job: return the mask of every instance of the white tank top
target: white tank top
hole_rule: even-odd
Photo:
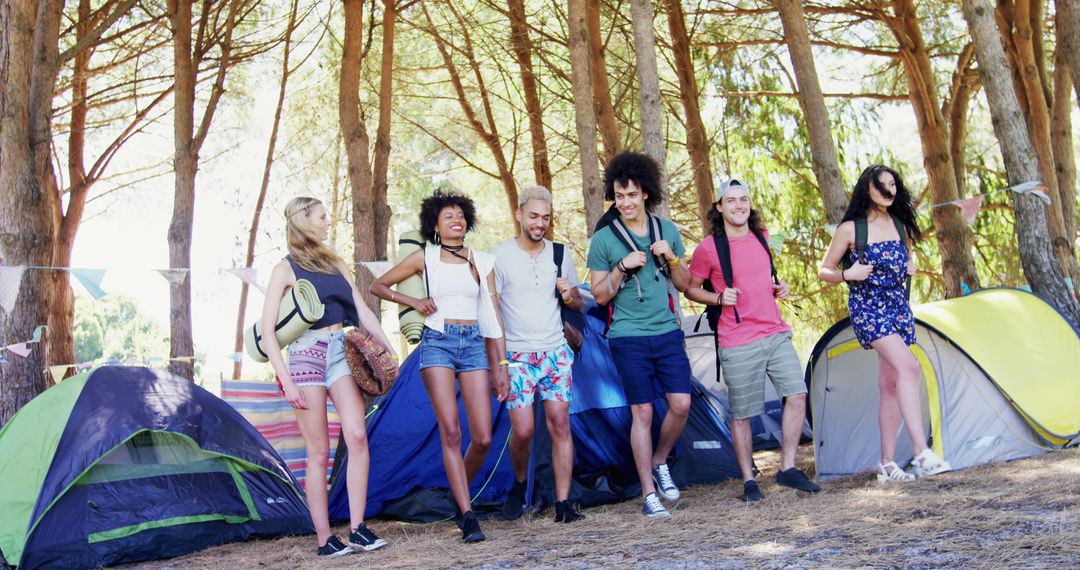
[[[473,276],[469,263],[455,264],[440,261],[440,284],[438,288],[437,297],[433,299],[439,312],[444,319],[467,320],[478,321],[478,304],[480,289],[476,280]]]

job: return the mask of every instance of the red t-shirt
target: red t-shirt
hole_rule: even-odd
[[[791,330],[783,320],[773,293],[769,255],[753,233],[749,232],[745,236],[727,238],[730,246],[733,280],[733,286],[740,291],[736,305],[741,321],[736,323],[734,313],[728,306],[723,308],[718,326],[718,343],[720,347],[729,348],[747,345],[762,338]],[[690,267],[692,275],[698,278],[711,280],[714,290],[721,292],[726,288],[713,237],[709,234],[695,249]],[[768,243],[767,231],[765,237]]]

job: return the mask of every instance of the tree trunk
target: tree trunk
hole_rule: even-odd
[[[174,71],[174,201],[172,219],[168,232],[170,269],[187,269],[181,280],[170,284],[170,372],[179,377],[194,380],[194,353],[191,311],[191,251],[196,177],[199,151],[207,136],[218,103],[224,91],[225,76],[230,64],[232,37],[240,1],[236,0],[229,2],[225,26],[220,42],[221,52],[215,78],[197,132],[195,128],[195,87],[202,56],[207,51],[198,46],[193,51],[192,38],[192,0],[167,0],[173,39]],[[200,30],[200,39],[207,36]],[[210,19],[203,17],[200,25]]]
[[[586,23],[588,32],[591,84],[593,95],[595,118],[603,146],[603,151],[600,155],[605,163],[623,149],[617,124],[606,67],[603,38],[601,26],[600,0],[586,0]]]
[[[966,195],[966,167],[965,152],[967,128],[967,117],[971,98],[978,86],[977,75],[971,68],[974,58],[974,46],[969,42],[961,50],[950,86],[949,97],[943,106],[942,114],[948,121],[950,136],[950,154],[952,158],[954,173],[958,189],[958,196],[962,198]]]
[[[976,48],[980,77],[988,101],[995,133],[1005,162],[1010,184],[1017,184],[1036,179],[1039,174],[1034,150],[1027,135],[1025,120],[1011,82],[1011,76],[995,22],[993,5],[987,0],[963,0],[963,12]],[[1065,283],[1063,274],[1053,255],[1046,223],[1046,213],[1040,200],[1033,195],[1013,193],[1019,249],[1024,273],[1034,292],[1054,305],[1076,330],[1080,330],[1080,307]]]
[[[847,207],[848,197],[841,174],[827,110],[819,81],[803,10],[800,2],[796,0],[774,0],[773,4],[779,11],[799,91],[799,99],[806,121],[814,170],[828,223],[839,224]]]
[[[568,0],[568,44],[572,74],[572,85],[575,114],[575,119],[582,174],[582,187],[587,233],[591,237],[595,225],[603,214],[603,196],[596,143],[597,128],[590,68],[589,33],[586,23],[587,0]]]
[[[1080,276],[1077,272],[1072,240],[1065,232],[1064,213],[1058,188],[1051,137],[1050,111],[1038,64],[1036,35],[1041,33],[1041,19],[1035,18],[1030,0],[1016,0],[1011,21],[1005,21],[1013,27],[1008,35],[1013,45],[1013,52],[1017,60],[1014,68],[1019,76],[1017,96],[1025,102],[1028,133],[1037,157],[1039,172],[1038,178],[1049,190],[1052,202],[1047,211],[1047,218],[1056,256],[1066,276],[1075,278]],[[1038,29],[1033,28],[1033,21],[1040,25]]]
[[[58,40],[63,1],[4,0],[0,5],[0,19],[3,29],[0,39],[0,252],[7,266],[48,266],[51,262],[56,231],[54,214],[56,197],[54,176],[51,167],[51,124],[53,95],[59,68]],[[31,340],[35,328],[47,322],[50,299],[50,276],[48,270],[28,269],[22,273],[17,296],[10,314],[0,308],[0,347]],[[4,351],[4,360],[0,362],[0,426],[45,388],[46,342],[30,345],[31,351],[25,358]]]
[[[374,228],[374,209],[372,169],[369,158],[369,140],[360,110],[359,89],[362,58],[362,22],[363,0],[344,0],[345,28],[339,86],[339,116],[348,165],[347,171],[352,193],[353,231],[354,252],[353,259],[357,285],[366,302],[376,313],[380,313],[378,299],[369,293],[370,284],[374,281],[374,276],[362,263],[376,259]]]
[[[687,149],[691,164],[701,226],[702,230],[707,234],[709,229],[708,214],[716,200],[712,173],[708,138],[699,107],[699,94],[681,0],[665,0],[674,59],[680,88],[679,93],[686,117]]]
[[[1051,134],[1058,194],[1061,204],[1065,236],[1075,239],[1076,233],[1076,164],[1072,132],[1072,94],[1073,80],[1071,70],[1060,48],[1055,55],[1053,86],[1054,90],[1051,127]],[[1074,272],[1074,284],[1079,280]]]
[[[1055,4],[1056,10],[1056,27],[1055,31],[1058,49],[1067,62],[1071,70],[1080,69],[1080,0],[1056,0]],[[1080,104],[1080,81],[1073,81],[1073,86],[1077,99],[1078,106]]]
[[[378,260],[388,260],[387,250],[388,234],[392,213],[387,201],[388,185],[388,166],[391,147],[390,138],[394,51],[395,42],[396,0],[383,0],[383,31],[380,78],[378,122],[376,130],[372,193],[373,197],[375,241],[375,255]]]
[[[507,0],[511,34],[511,44],[520,69],[523,92],[528,116],[533,158],[533,169],[536,182],[550,190],[552,186],[552,178],[542,117],[542,108],[532,61],[532,43],[529,37],[524,4],[524,0]]]
[[[289,67],[292,34],[295,29],[298,9],[298,0],[292,0],[286,30],[284,36],[282,70],[277,101],[265,158],[262,178],[249,230],[248,241],[245,257],[244,267],[249,268],[253,266],[259,226],[270,181],[278,133],[283,110],[287,84],[291,71]],[[234,352],[243,354],[244,348],[245,317],[250,286],[246,281],[242,281],[234,343]],[[240,379],[242,371],[242,357],[233,364],[233,379]]]
[[[886,20],[898,42],[900,55],[905,69],[912,103],[915,113],[924,156],[924,163],[935,204],[958,200],[958,190],[949,147],[949,135],[938,100],[933,72],[923,39],[913,0],[892,0],[896,17]],[[981,288],[971,253],[971,235],[958,207],[949,206],[934,208],[931,214],[940,250],[946,297],[952,298],[963,294],[963,283],[972,291]]]
[[[666,165],[666,144],[663,131],[661,98],[658,73],[653,23],[654,19],[652,0],[630,0],[634,45],[641,111],[643,145],[645,154],[656,160],[660,171],[661,200],[657,202],[654,213],[663,218],[669,218],[670,199],[668,195],[668,177]]]

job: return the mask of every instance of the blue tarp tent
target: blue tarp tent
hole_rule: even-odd
[[[8,562],[21,568],[47,567],[87,568],[181,555],[213,545],[250,538],[314,532],[303,495],[285,463],[259,433],[232,407],[192,382],[141,367],[103,367],[60,382],[26,404],[0,431],[0,549]]]
[[[402,365],[400,378],[389,393],[374,403],[377,407],[367,421],[371,462],[366,515],[427,522],[451,516],[437,424],[419,373],[418,355],[414,352]],[[631,415],[603,332],[606,315],[591,302],[587,315],[580,316],[586,342],[574,365],[574,382],[570,422],[575,444],[574,473],[571,500],[585,507],[630,499],[641,494],[629,443]],[[671,465],[673,477],[680,486],[715,482],[740,476],[726,425],[724,403],[693,381],[691,410],[685,431],[678,442]],[[493,441],[488,457],[471,487],[478,512],[498,507],[513,482],[513,473],[507,444],[510,431],[508,412],[492,398]],[[535,438],[532,453],[528,495],[535,506],[551,504],[555,497],[550,462],[550,447],[541,407],[537,405]],[[330,493],[330,518],[345,519],[349,516],[344,477],[335,476]],[[659,393],[654,416],[654,442],[667,405]],[[459,398],[463,449],[468,445],[468,432],[463,406]]]

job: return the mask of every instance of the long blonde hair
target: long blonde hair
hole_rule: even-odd
[[[324,244],[319,238],[316,230],[311,223],[308,216],[312,208],[317,205],[322,205],[321,201],[315,198],[301,196],[291,200],[285,208],[287,243],[289,253],[295,263],[308,271],[331,274],[339,273],[338,264],[343,261],[338,254]]]

